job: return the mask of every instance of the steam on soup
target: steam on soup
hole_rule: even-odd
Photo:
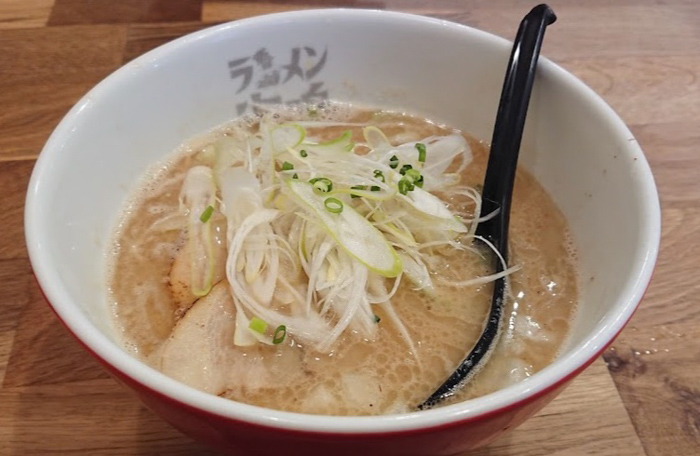
[[[128,349],[165,374],[201,390],[235,400],[271,408],[310,413],[341,415],[385,414],[412,410],[446,379],[479,337],[488,311],[492,287],[490,252],[473,239],[480,209],[479,183],[483,180],[487,152],[484,145],[454,129],[406,114],[335,104],[300,107],[240,119],[190,143],[148,175],[125,211],[117,232],[110,277],[116,320]],[[530,376],[553,360],[566,337],[578,297],[574,256],[564,218],[536,180],[523,170],[518,170],[511,221],[512,268],[508,270],[510,297],[499,342],[487,364],[452,401],[478,397]]]

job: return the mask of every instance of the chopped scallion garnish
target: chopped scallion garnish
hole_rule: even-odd
[[[374,178],[381,180],[382,182],[386,182],[382,171],[380,170],[374,170]]]
[[[282,171],[294,170],[294,165],[289,162],[285,161],[282,165]]]
[[[352,186],[351,189],[356,190],[366,190],[367,186],[365,185],[355,185],[357,186]],[[351,198],[359,198],[361,195],[353,193],[351,193]]]
[[[308,152],[306,150],[302,149],[300,152],[300,156],[303,158],[306,158],[308,156]]]
[[[324,205],[327,210],[332,213],[341,213],[343,209],[343,203],[339,199],[331,197],[328,198],[324,200]]]
[[[377,315],[375,313],[374,318],[374,322],[378,324],[381,320],[381,318]]]
[[[371,186],[370,190],[373,192],[377,192],[381,190],[382,189],[378,186]]]
[[[331,191],[333,187],[332,181],[330,179],[323,177],[314,178],[309,181],[312,185],[315,192],[318,193],[327,193]]]
[[[419,162],[424,163],[426,159],[426,146],[422,143],[416,143],[415,146],[418,151],[419,154],[418,159]]]
[[[417,182],[420,179],[421,175],[419,171],[415,169],[408,169],[405,174],[405,177],[413,183]]]
[[[281,325],[276,328],[276,329],[274,333],[273,340],[273,344],[277,345],[283,342],[286,336],[286,327],[285,325]]]
[[[395,155],[393,155],[389,160],[389,164],[390,168],[395,169],[398,167],[399,161],[398,157]]]
[[[411,192],[414,188],[414,184],[406,178],[403,178],[399,180],[398,185],[399,194],[406,195],[410,190]]]
[[[249,328],[254,331],[260,334],[264,334],[268,327],[268,323],[267,323],[263,320],[257,317],[253,317],[250,321],[249,324]]]
[[[405,174],[404,179],[408,180],[411,184],[411,188],[409,188],[409,191],[413,190],[413,186],[422,187],[424,182],[423,177],[419,171],[415,169],[408,169]]]
[[[294,173],[292,177],[294,179],[298,179],[298,174],[296,173]]]
[[[205,209],[202,213],[199,218],[202,223],[204,223],[208,222],[213,214],[214,210],[214,208],[210,205],[205,208]]]
[[[408,170],[411,169],[412,169],[412,165],[408,164],[406,164],[402,166],[399,172],[401,175],[405,175]]]

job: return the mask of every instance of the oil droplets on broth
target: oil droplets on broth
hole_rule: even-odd
[[[407,114],[336,104],[292,108],[272,114],[238,119],[186,144],[166,162],[152,167],[126,206],[116,233],[109,275],[115,318],[126,348],[165,374],[204,391],[242,402],[283,410],[330,415],[373,415],[411,411],[449,375],[479,337],[491,298],[491,285],[454,286],[466,280],[490,275],[486,252],[470,249],[469,214],[476,210],[472,190],[483,180],[488,152],[484,144],[453,129]],[[565,341],[578,299],[575,253],[564,217],[538,182],[526,171],[518,169],[511,218],[511,264],[521,267],[509,276],[510,298],[505,310],[502,335],[488,363],[450,403],[477,397],[530,377],[551,362]],[[394,291],[394,262],[385,267],[361,247],[346,246],[334,227],[312,221],[314,198],[327,204],[330,198],[376,224],[402,262],[402,279]],[[235,186],[256,174],[260,179],[243,188],[260,188],[260,195],[233,199],[260,217],[233,264],[228,264],[231,242],[238,242],[223,209],[221,173],[221,145],[240,148],[245,165],[236,172]],[[181,190],[193,167],[203,165],[211,169],[216,188],[214,197],[197,186],[216,209],[207,224],[205,249],[198,253],[187,241],[203,211],[182,211]],[[438,218],[445,207],[459,214],[464,222],[437,233],[421,212],[419,221],[401,219],[423,209]],[[231,275],[240,274],[242,290],[255,302],[267,302],[269,306],[241,322],[242,297],[231,298]],[[417,141],[436,153],[464,142],[464,150],[441,168],[430,159],[415,162]],[[368,298],[358,298],[357,315],[335,333],[344,316],[344,304],[355,299],[352,282],[363,281]],[[334,189],[319,179],[323,153],[345,160],[343,154],[353,154],[358,166],[331,166],[324,172]],[[327,331],[322,338],[303,333],[307,326],[294,323],[305,314],[311,294],[318,318],[307,327]],[[264,175],[250,165],[265,166],[257,151],[267,147],[281,156]],[[279,270],[272,297],[255,287],[269,278],[274,259]],[[433,210],[418,200],[418,192],[436,194],[445,205]],[[271,342],[280,317],[290,319],[285,339],[277,344]],[[193,276],[190,266],[209,254],[206,273]],[[314,191],[300,198],[294,185],[313,180]],[[409,178],[411,186],[424,177],[426,184],[413,194],[399,183]],[[199,282],[212,285],[206,296],[197,297],[193,286]],[[443,187],[435,185],[431,169],[446,175]],[[368,166],[366,185],[358,184],[364,166]],[[271,258],[271,244],[279,245],[281,254]],[[353,220],[371,239],[375,232]],[[406,258],[415,246],[422,256]],[[261,267],[248,269],[242,258]],[[299,249],[287,248],[301,238]],[[451,225],[452,216],[438,219]],[[265,131],[265,121],[275,126]],[[312,291],[308,271],[313,271]],[[267,252],[264,260],[255,252]],[[380,300],[389,296],[390,306]]]

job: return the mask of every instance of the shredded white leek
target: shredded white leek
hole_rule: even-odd
[[[228,249],[226,275],[237,310],[233,344],[244,346],[259,343],[274,344],[274,328],[285,327],[287,337],[277,343],[294,340],[320,351],[331,351],[338,338],[350,330],[372,340],[382,324],[394,325],[412,354],[417,355],[410,333],[391,303],[404,277],[420,292],[433,296],[438,286],[473,286],[497,279],[517,269],[513,267],[497,274],[463,280],[433,279],[430,266],[439,260],[436,251],[444,249],[471,251],[481,203],[479,191],[459,185],[459,172],[471,162],[471,150],[460,133],[423,138],[418,149],[415,142],[394,145],[377,126],[364,126],[359,143],[349,129],[357,124],[307,120],[288,124],[271,115],[263,115],[256,134],[235,131],[201,153],[202,160],[211,165],[192,168],[185,179],[181,199],[189,214],[188,232],[200,240],[196,260],[203,266],[192,280],[197,292],[210,289],[211,274],[207,256],[211,243],[210,225],[197,219],[209,204],[226,217]],[[330,140],[313,137],[309,129],[335,127],[340,134]],[[265,331],[250,329],[253,318],[268,324]],[[457,198],[467,202],[466,207],[452,208],[448,198]],[[163,222],[164,230],[177,223],[177,218]],[[376,321],[377,305],[387,322]]]
[[[181,211],[187,214],[188,222],[188,238],[191,267],[191,292],[198,297],[207,295],[213,286],[214,269],[215,265],[213,232],[211,220],[204,222],[200,221],[201,214],[209,207],[215,205],[216,190],[212,170],[205,166],[196,166],[189,169],[183,183],[180,195],[180,201]]]

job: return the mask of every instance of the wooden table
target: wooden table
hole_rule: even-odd
[[[460,21],[511,39],[519,19],[536,2],[520,0],[390,0],[324,1],[125,0],[0,0],[0,231],[0,435],[0,453],[23,455],[56,452],[97,455],[152,454],[210,454],[207,450],[163,423],[112,380],[78,345],[57,322],[40,295],[27,258],[22,223],[25,190],[34,161],[48,135],[68,108],[98,81],[130,59],[177,36],[217,23],[275,11],[332,6],[364,7],[407,11]],[[662,247],[655,276],[639,311],[617,341],[554,402],[512,434],[473,454],[482,456],[531,455],[691,456],[700,452],[700,281],[697,277],[700,258],[700,3],[693,0],[550,0],[560,20],[548,30],[543,53],[584,80],[617,110],[638,138],[649,159],[659,187],[663,214]]]

